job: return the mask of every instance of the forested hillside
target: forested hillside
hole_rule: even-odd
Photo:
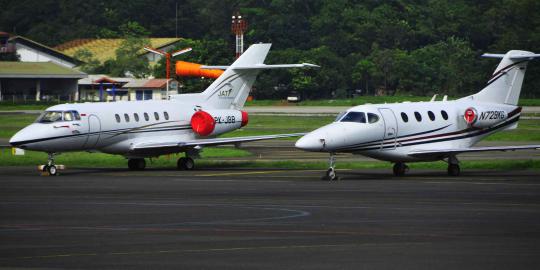
[[[429,95],[435,92],[455,96],[474,92],[484,85],[498,62],[493,59],[483,59],[479,57],[483,52],[503,53],[511,49],[520,49],[540,52],[540,0],[420,1],[383,1],[371,0],[357,1],[335,0],[330,1],[262,0],[235,1],[231,0],[178,0],[158,1],[136,0],[127,1],[49,0],[0,0],[0,30],[22,35],[51,46],[77,38],[116,37],[123,36],[122,27],[134,22],[144,28],[143,33],[153,37],[173,37],[177,34],[189,39],[186,43],[196,48],[187,58],[209,64],[229,64],[234,56],[233,37],[230,32],[231,15],[238,9],[250,24],[245,43],[268,42],[275,44],[267,62],[272,63],[313,62],[323,67],[316,70],[273,71],[263,74],[257,84],[257,95],[263,97],[280,97],[292,90],[297,90],[312,98],[327,98],[333,96],[344,96],[356,89],[361,89],[365,94],[372,95],[377,91],[389,94],[402,94]],[[523,96],[540,98],[540,62],[532,62],[527,73]],[[178,31],[175,26],[176,3],[178,6]],[[187,84],[193,88],[202,82],[191,81]]]

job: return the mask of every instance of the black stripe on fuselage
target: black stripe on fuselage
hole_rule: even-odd
[[[518,116],[497,126],[493,126],[493,127],[475,132],[467,133],[473,130],[469,128],[456,132],[448,133],[444,134],[436,135],[436,137],[442,137],[450,135],[468,133],[466,134],[453,137],[449,138],[444,138],[427,141],[423,141],[419,142],[418,140],[423,140],[427,139],[426,137],[422,138],[418,138],[408,143],[402,143],[398,141],[394,143],[393,141],[388,142],[384,143],[381,139],[380,144],[374,147],[368,146],[353,148],[342,148],[341,152],[352,152],[367,151],[372,150],[393,148],[399,145],[399,147],[417,145],[449,141],[467,138],[474,137],[486,134],[507,126],[516,122],[519,120],[519,116]],[[382,146],[381,148],[381,144],[387,144],[392,143],[393,144]]]
[[[191,125],[183,125],[183,126],[160,128],[162,129],[154,128],[150,130],[145,130],[123,129],[111,130],[99,132],[84,133],[67,135],[61,136],[52,137],[23,141],[13,142],[9,144],[16,146],[27,144],[52,140],[77,137],[82,137],[94,135],[103,135],[116,134],[120,131],[120,134],[133,133],[159,132],[165,131],[186,130],[191,129]],[[131,132],[126,132],[126,130],[135,130]]]

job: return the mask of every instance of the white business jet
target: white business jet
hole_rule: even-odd
[[[521,111],[517,105],[526,69],[527,63],[540,55],[525,51],[512,50],[505,54],[486,54],[482,56],[502,59],[485,88],[477,93],[457,100],[449,101],[444,97],[442,101],[435,101],[435,97],[429,102],[407,102],[392,104],[369,104],[353,107],[338,115],[334,122],[308,133],[296,142],[296,147],[307,151],[330,152],[329,166],[325,178],[331,180],[337,179],[334,167],[335,163],[335,153],[343,152],[364,155],[369,157],[394,163],[393,172],[397,177],[403,175],[409,170],[405,162],[431,161],[444,160],[448,163],[448,175],[457,176],[460,172],[459,162],[455,155],[462,153],[492,151],[503,151],[527,149],[539,149],[540,145],[489,147],[472,147],[478,142],[489,135],[502,130],[516,129]]]
[[[215,138],[219,135],[245,126],[248,121],[247,112],[241,111],[258,73],[263,69],[301,67],[317,67],[311,64],[267,65],[263,64],[272,44],[254,44],[230,66],[205,66],[209,69],[222,68],[226,71],[218,78],[202,93],[174,95],[169,100],[157,101],[139,101],[100,103],[63,104],[50,107],[33,123],[15,134],[10,140],[10,144],[17,148],[48,152],[48,163],[41,168],[51,175],[57,175],[57,168],[53,158],[58,153],[72,151],[97,151],[105,153],[123,155],[128,159],[128,168],[134,170],[143,170],[146,165],[145,158],[174,153],[186,152],[186,157],[178,158],[177,167],[188,170],[195,168],[193,158],[197,157],[202,147],[295,136],[302,134],[283,134],[227,138]]]

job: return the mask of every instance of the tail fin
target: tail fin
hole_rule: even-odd
[[[205,105],[218,109],[239,109],[243,106],[249,94],[249,92],[260,70],[235,70],[234,66],[247,66],[261,64],[263,63],[270,49],[271,44],[254,44],[247,49],[232,65],[227,68],[223,74],[219,77],[202,93],[205,97]]]
[[[472,95],[473,99],[480,101],[513,105],[517,105],[519,98],[527,65],[530,60],[540,57],[540,54],[536,54],[526,51],[512,50],[504,54],[484,54],[483,57],[498,58],[503,58],[493,74],[486,87],[476,94]]]
[[[205,66],[202,68],[215,69],[226,68],[225,72],[220,76],[202,93],[205,106],[217,109],[239,109],[243,107],[255,80],[260,71],[264,69],[277,68],[304,67],[318,67],[311,64],[273,65],[265,65],[264,61],[270,49],[271,44],[254,44],[249,47],[232,65],[227,67],[217,66]]]

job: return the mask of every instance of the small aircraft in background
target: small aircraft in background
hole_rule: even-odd
[[[224,73],[220,76],[202,93],[173,95],[170,100],[156,101],[137,101],[102,103],[63,104],[50,107],[40,115],[36,122],[26,127],[14,135],[9,142],[12,146],[25,149],[48,152],[48,163],[40,168],[51,175],[57,175],[57,168],[53,158],[58,153],[72,151],[95,151],[126,156],[128,160],[128,168],[134,170],[143,170],[146,166],[145,158],[183,152],[187,155],[178,159],[177,165],[179,169],[190,170],[194,168],[193,158],[197,157],[203,147],[296,136],[302,134],[283,134],[226,138],[216,138],[218,135],[241,128],[248,123],[248,114],[241,110],[248,96],[252,86],[259,72],[265,69],[303,67],[317,67],[316,65],[304,63],[300,64],[267,65],[263,64],[272,44],[254,44],[230,66],[204,66],[209,69],[225,69]]]
[[[460,173],[459,161],[456,156],[462,153],[492,151],[503,151],[529,149],[539,149],[540,145],[488,147],[472,147],[478,142],[487,136],[496,132],[516,128],[522,108],[517,105],[526,69],[528,62],[540,56],[528,51],[511,50],[505,54],[483,54],[486,57],[502,59],[485,88],[477,93],[457,100],[449,101],[444,97],[442,101],[435,101],[435,97],[429,102],[407,102],[392,104],[369,104],[353,107],[338,115],[334,122],[309,133],[298,140],[294,146],[305,151],[330,152],[329,167],[324,178],[336,181],[335,162],[335,153],[341,152],[358,154],[381,160],[393,162],[393,173],[397,176],[403,175],[409,170],[405,162],[433,161],[444,160],[448,163],[448,174],[457,177]]]

